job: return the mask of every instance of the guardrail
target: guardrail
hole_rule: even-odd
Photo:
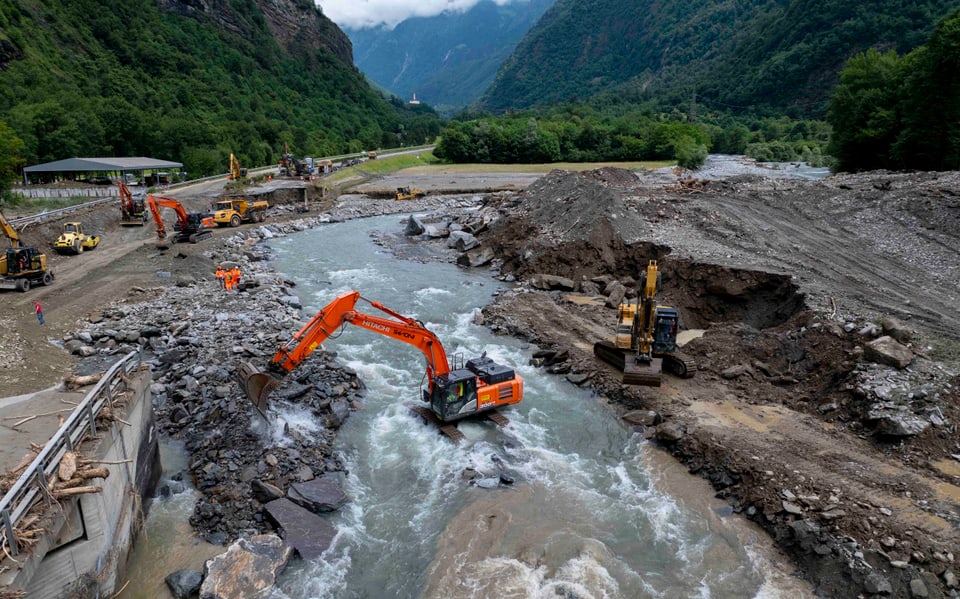
[[[126,389],[125,378],[140,366],[141,362],[138,352],[132,351],[113,365],[71,414],[65,423],[53,436],[0,501],[0,517],[11,554],[16,556],[19,551],[15,528],[38,500],[45,498],[50,501],[47,486],[48,477],[57,471],[64,455],[82,443],[85,435],[97,435],[96,418],[104,407],[112,405],[115,396]]]
[[[47,220],[60,218],[77,210],[111,202],[118,202],[119,196],[105,198],[54,210],[45,210],[44,212],[34,215],[12,219],[8,221],[11,225],[27,225],[40,223]]]

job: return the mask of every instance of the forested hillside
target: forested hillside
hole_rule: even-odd
[[[555,0],[531,0],[514,2],[499,6],[491,0],[482,0],[466,12],[449,11],[433,17],[416,17],[405,20],[392,29],[383,27],[346,30],[353,43],[355,63],[371,80],[404,98],[409,98],[415,93],[419,99],[442,111],[450,112],[474,102],[492,82],[500,65],[510,54],[521,38]]]
[[[349,39],[313,5],[312,0],[74,0],[66,2],[0,0],[0,117],[23,142],[22,156],[28,164],[76,156],[149,156],[180,161],[193,173],[224,172],[231,151],[249,166],[275,161],[285,141],[296,154],[317,156],[421,142],[439,132],[439,121],[429,108],[410,110],[396,97],[391,103],[372,90],[352,62]]]
[[[959,0],[877,0],[869,3],[844,0],[730,0],[709,2],[624,0],[558,0],[515,49],[480,102],[481,108],[496,111],[594,96],[599,93],[625,89],[674,102],[700,103],[710,107],[823,116],[827,98],[838,81],[838,72],[848,58],[871,47],[906,52],[923,43],[938,20],[960,4]]]

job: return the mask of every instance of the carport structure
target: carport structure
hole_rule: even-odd
[[[182,168],[182,163],[145,157],[129,157],[111,158],[71,158],[27,167],[23,168],[24,185],[31,184],[30,177],[37,176],[46,179],[54,178],[58,176],[75,179],[77,173],[90,173],[95,176],[111,177],[115,180],[129,173],[138,173],[142,177],[147,171],[156,172]]]

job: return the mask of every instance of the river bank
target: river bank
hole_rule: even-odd
[[[741,178],[696,186],[640,176],[638,186],[620,173],[601,171],[576,180],[545,181],[533,191],[540,207],[566,206],[565,212],[541,211],[516,193],[456,200],[465,214],[443,208],[448,198],[428,198],[446,213],[440,222],[481,223],[491,234],[476,233],[491,254],[483,267],[521,284],[519,292],[505,295],[483,315],[490,327],[566,353],[568,359],[552,366],[559,376],[571,375],[623,410],[650,410],[680,429],[679,439],[661,441],[696,473],[707,477],[734,508],[768,528],[824,596],[884,595],[949,596],[956,589],[956,459],[956,392],[947,334],[958,317],[951,303],[949,248],[957,248],[951,200],[960,190],[952,176],[864,174],[817,183]],[[236,358],[268,360],[274,342],[295,329],[296,297],[263,266],[265,255],[243,235],[231,235],[223,247],[182,247],[162,255],[146,245],[113,266],[134,271],[129,277],[104,277],[117,305],[84,326],[92,339],[96,324],[116,333],[98,336],[91,348],[110,351],[128,342],[170,352],[170,364],[158,364],[158,398],[172,434],[192,436],[199,459],[189,467],[210,494],[198,531],[216,541],[266,526],[250,507],[249,484],[231,486],[245,459],[269,465],[267,456],[237,446],[257,440],[242,432],[238,391],[229,379]],[[653,256],[663,261],[666,299],[681,308],[688,326],[708,329],[703,339],[690,345],[702,369],[692,380],[667,380],[660,390],[627,389],[594,362],[589,347],[611,329],[611,309],[572,296],[599,297],[613,278],[628,289],[638,266]],[[863,347],[882,333],[878,316],[890,313],[908,322],[915,335],[910,368],[883,367],[863,360]],[[263,291],[224,297],[216,288],[211,274],[219,259],[235,259],[264,277]],[[343,467],[324,454],[328,438],[308,447],[310,473],[299,468],[256,468],[254,475],[289,481]],[[332,396],[318,398],[318,412],[330,422],[344,405],[349,410],[360,395],[352,371],[334,367],[340,388]],[[421,210],[422,205],[345,198],[342,208],[350,218],[382,210]],[[905,438],[876,432],[890,414],[910,415],[923,425]],[[569,278],[572,289],[551,291],[537,273]],[[612,215],[624,244],[596,223],[595,215]],[[908,281],[889,275],[909,271]],[[310,223],[287,225],[294,231]]]

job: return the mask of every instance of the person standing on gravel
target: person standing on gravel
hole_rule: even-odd
[[[39,301],[35,301],[35,312],[38,319],[40,325],[44,325],[45,323],[42,307]]]
[[[215,275],[217,279],[219,287],[223,290],[225,287],[225,271],[222,266],[223,265],[218,265]]]

